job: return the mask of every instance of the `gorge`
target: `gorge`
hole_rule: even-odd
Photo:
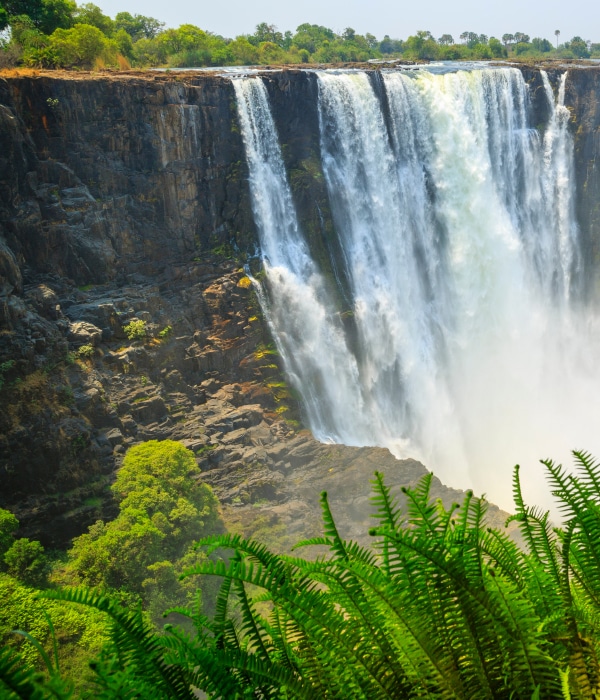
[[[0,269],[3,376],[1,506],[17,508],[26,532],[39,533],[45,520],[58,517],[56,541],[63,541],[111,507],[97,502],[127,445],[152,437],[181,439],[195,451],[208,480],[226,503],[250,508],[268,500],[300,516],[297,493],[330,485],[352,496],[354,487],[335,480],[340,472],[367,474],[379,467],[399,483],[416,478],[423,470],[366,446],[388,447],[398,458],[418,458],[453,488],[475,487],[507,507],[511,466],[577,448],[596,450],[597,330],[597,257],[600,238],[598,69],[572,66],[542,70],[526,67],[455,73],[273,71],[234,79],[214,74],[49,74],[5,77],[0,84]],[[290,384],[299,393],[301,418],[319,440],[341,445],[318,444],[294,423],[294,400],[284,385],[247,274],[254,283]],[[135,319],[145,321],[152,341],[128,345],[122,327]],[[64,358],[84,344],[94,347],[94,358],[64,365]],[[38,396],[38,408],[9,408]]]

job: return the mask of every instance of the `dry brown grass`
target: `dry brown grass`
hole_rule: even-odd
[[[37,77],[40,75],[40,71],[38,69],[21,67],[13,67],[9,68],[0,68],[0,77]]]

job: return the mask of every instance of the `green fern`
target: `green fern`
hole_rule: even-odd
[[[576,452],[577,475],[549,462],[543,462],[565,520],[562,528],[552,528],[548,514],[523,502],[517,466],[513,481],[516,512],[509,520],[517,521],[526,548],[521,550],[504,531],[486,527],[486,501],[467,492],[462,503],[446,507],[430,496],[432,477],[429,473],[413,488],[402,489],[406,501],[402,508],[378,472],[373,481],[373,547],[369,549],[341,538],[325,493],[321,498],[324,535],[297,544],[302,548],[327,545],[329,552],[314,559],[273,554],[260,543],[234,535],[210,536],[198,544],[210,551],[220,548],[232,551],[228,563],[206,559],[188,570],[184,576],[219,576],[222,582],[213,619],[205,618],[198,605],[193,610],[177,609],[192,624],[192,631],[171,625],[160,635],[145,622],[139,610],[127,611],[109,597],[81,589],[46,592],[45,597],[91,606],[105,612],[113,622],[111,642],[94,664],[97,698],[191,699],[199,689],[213,698],[368,700],[407,698],[564,698],[576,700],[600,697],[600,492],[600,466],[586,453]],[[23,668],[18,658],[3,652],[0,656],[0,678],[11,698],[70,697],[48,657],[49,681]]]

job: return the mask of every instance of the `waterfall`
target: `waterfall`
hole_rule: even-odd
[[[573,151],[564,99],[566,74],[562,75],[557,100],[545,73],[541,73],[550,117],[542,133],[531,125],[528,87],[517,69],[498,69],[444,74],[383,72],[380,90],[373,90],[373,78],[363,72],[316,72],[322,166],[352,306],[353,342],[347,340],[340,314],[299,227],[264,84],[259,77],[234,79],[240,122],[249,165],[251,193],[266,273],[264,307],[291,381],[300,392],[311,429],[318,439],[353,445],[382,445],[399,457],[418,457],[450,486],[473,487],[506,507],[510,505],[510,474],[515,462],[532,463],[548,455],[568,459],[568,449],[599,449],[593,403],[600,386],[600,372],[593,361],[599,345],[592,312],[585,309],[580,293],[581,256],[573,202]]]

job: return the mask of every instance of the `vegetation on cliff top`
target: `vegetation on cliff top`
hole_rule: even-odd
[[[4,0],[0,15],[0,66],[22,64],[28,66],[56,68],[147,67],[179,67],[356,62],[393,57],[408,60],[437,60],[486,59],[507,57],[546,58],[581,58],[600,55],[600,44],[583,40],[579,35],[559,45],[556,31],[556,47],[546,38],[531,38],[522,32],[504,33],[500,39],[468,31],[463,32],[457,40],[448,33],[436,39],[429,31],[420,31],[404,40],[394,39],[387,35],[380,39],[369,33],[362,35],[347,27],[340,35],[328,27],[307,23],[299,25],[294,32],[281,32],[274,26],[265,22],[258,24],[253,34],[225,38],[190,24],[166,30],[163,23],[151,17],[120,11],[113,20],[92,3],[78,5],[72,0]]]
[[[575,477],[550,461],[544,463],[565,524],[553,529],[546,513],[523,502],[517,466],[514,476],[515,516],[526,549],[519,548],[504,532],[485,526],[486,502],[468,491],[462,503],[447,508],[430,498],[431,475],[426,475],[416,487],[403,489],[405,503],[400,507],[379,473],[373,481],[374,529],[372,550],[341,539],[324,493],[322,497],[323,536],[297,545],[327,548],[315,559],[275,555],[257,542],[230,535],[210,536],[198,543],[209,552],[224,546],[233,552],[228,564],[207,559],[185,571],[184,581],[201,574],[222,578],[215,614],[210,620],[195,607],[183,612],[188,618],[188,632],[174,625],[157,634],[138,610],[127,610],[114,598],[83,589],[45,591],[41,599],[67,602],[105,614],[111,639],[92,665],[94,676],[92,698],[193,698],[201,688],[212,698],[391,698],[412,697],[493,698],[592,698],[599,693],[600,545],[600,465],[586,453],[574,453],[579,475]],[[0,680],[6,697],[73,698],[70,681],[48,656],[49,676],[34,675],[13,652],[0,653]]]

